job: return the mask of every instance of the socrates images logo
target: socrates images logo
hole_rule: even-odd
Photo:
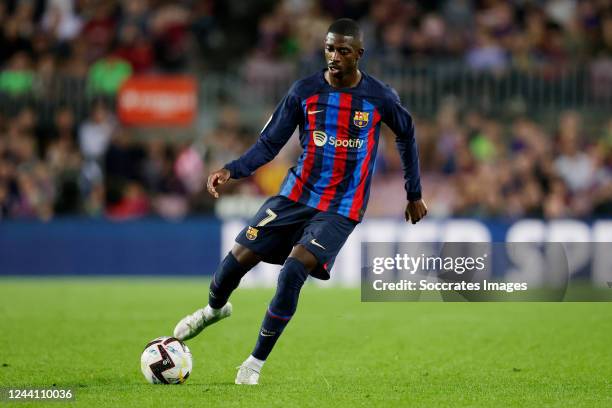
[[[327,141],[327,135],[324,131],[315,130],[312,135],[313,137],[314,142],[316,146],[320,147],[324,146]]]

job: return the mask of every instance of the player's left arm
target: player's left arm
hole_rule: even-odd
[[[405,211],[405,220],[414,224],[427,215],[427,207],[422,197],[420,178],[418,148],[415,133],[415,128],[413,119],[409,112],[402,106],[399,97],[395,91],[391,90],[390,95],[387,99],[387,102],[383,109],[383,120],[390,128],[394,133],[396,137],[396,144],[400,154],[405,182],[405,187],[408,202]]]

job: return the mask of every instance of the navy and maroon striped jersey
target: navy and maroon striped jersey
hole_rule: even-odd
[[[283,183],[279,194],[319,210],[335,212],[357,221],[361,221],[367,204],[382,122],[386,123],[396,135],[396,142],[402,162],[408,200],[418,200],[421,196],[418,155],[412,117],[400,103],[399,98],[393,89],[362,71],[362,78],[358,85],[352,88],[336,89],[327,83],[323,71],[295,82],[281,102],[262,131],[259,139],[245,154],[224,166],[230,171],[232,179],[250,176],[256,169],[272,160],[286,143],[298,125],[303,151],[296,166],[290,169]]]

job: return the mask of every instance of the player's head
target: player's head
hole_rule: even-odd
[[[356,70],[358,61],[364,53],[363,44],[363,35],[359,26],[353,19],[343,18],[332,23],[328,29],[325,41],[325,56],[330,75],[337,77],[342,77]]]

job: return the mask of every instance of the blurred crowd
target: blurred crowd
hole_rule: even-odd
[[[612,213],[612,119],[594,135],[585,134],[582,117],[575,111],[562,112],[557,130],[548,131],[528,117],[519,116],[507,124],[474,111],[461,113],[450,103],[442,106],[435,120],[417,120],[417,127],[425,192],[432,214],[439,216],[450,216],[518,218],[609,217]],[[401,182],[399,158],[395,152],[391,136],[382,147],[383,154],[372,190],[370,215],[389,215],[389,202],[402,202],[404,193],[396,188]],[[394,211],[399,212],[399,204]]]
[[[253,143],[267,116],[248,121],[232,101],[219,99],[212,127],[196,130],[197,137],[182,141],[146,136],[120,125],[114,112],[114,97],[124,80],[134,74],[163,72],[201,74],[218,71],[244,76],[249,83],[266,84],[266,79],[296,80],[296,66],[321,68],[321,43],[327,27],[337,17],[353,17],[361,22],[368,50],[365,62],[394,66],[421,61],[461,61],[474,70],[502,70],[507,67],[555,67],[612,58],[612,6],[605,0],[474,1],[342,0],[241,0],[7,0],[0,2],[0,162],[0,219],[41,219],[77,215],[121,220],[149,216],[172,218],[212,213],[215,203],[201,188],[207,173],[239,155]],[[612,120],[602,126],[584,126],[591,119],[575,111],[561,112],[555,125],[545,127],[524,114],[505,121],[449,102],[438,107],[436,117],[421,117],[416,113],[425,194],[433,214],[492,217],[583,217],[611,215],[612,206]],[[391,133],[384,131],[368,214],[372,216],[400,215],[404,201],[399,160]],[[225,186],[226,195],[257,197],[274,194],[300,151],[295,136],[276,160],[261,169],[252,178]],[[44,112],[24,94],[54,101],[50,112]],[[76,102],[65,93],[67,83],[70,89],[81,89],[87,97]],[[56,78],[69,78],[61,87],[54,87]]]
[[[211,208],[200,209],[198,201],[205,171],[202,153],[194,144],[171,143],[158,138],[142,141],[136,140],[128,130],[119,126],[114,116],[103,101],[96,101],[85,121],[77,123],[74,113],[67,107],[59,108],[50,126],[39,126],[35,110],[27,106],[14,118],[0,118],[0,218],[35,219],[47,220],[54,216],[80,215],[121,220],[156,214],[169,218],[183,217],[190,211],[205,212]]]
[[[53,80],[61,77],[86,82],[89,93],[97,95],[114,95],[122,82],[133,73],[184,71],[188,66],[193,35],[192,26],[197,24],[199,18],[206,16],[205,3],[190,10],[180,3],[139,0],[108,1],[92,0],[5,0],[0,3],[0,68],[0,92],[11,95],[47,92],[48,97],[57,97],[52,86]]]
[[[337,17],[351,17],[359,21],[364,31],[368,51],[365,58],[380,64],[416,63],[421,59],[431,60],[464,61],[474,69],[498,70],[511,65],[525,68],[542,65],[555,67],[565,63],[575,64],[612,55],[612,7],[608,0],[445,0],[437,1],[415,0],[235,0],[5,0],[0,3],[0,92],[19,94],[32,91],[58,75],[87,80],[88,91],[100,94],[113,94],[124,79],[133,73],[241,70],[251,78],[290,75],[296,61],[309,66],[320,65],[322,39],[330,23]]]
[[[212,131],[191,142],[175,143],[156,138],[143,140],[119,125],[103,102],[96,102],[86,120],[78,124],[69,108],[58,110],[52,127],[38,127],[35,110],[26,107],[14,118],[0,120],[0,218],[48,220],[55,215],[83,215],[121,220],[153,215],[168,218],[179,218],[189,215],[212,213],[214,202],[203,189],[206,174],[240,155],[254,142],[258,132],[242,125],[240,111],[228,105],[221,111],[219,123]],[[612,212],[612,119],[594,135],[585,135],[581,116],[575,111],[563,112],[556,131],[548,131],[528,117],[517,117],[508,124],[473,111],[461,112],[453,103],[443,104],[435,120],[416,117],[425,195],[433,216],[524,217],[550,218],[611,216]],[[401,213],[405,202],[400,161],[391,132],[385,128],[382,136],[368,216],[396,216]],[[258,170],[253,177],[224,186],[223,197],[238,195],[241,200],[275,194],[289,167],[294,164],[301,150],[296,134],[274,161]]]
[[[307,65],[319,60],[321,42],[330,23],[337,17],[351,17],[360,21],[364,34],[366,47],[365,62],[377,65],[399,65],[408,60],[413,64],[435,60],[447,62],[465,61],[472,69],[499,71],[511,66],[524,69],[537,68],[556,68],[564,64],[578,64],[596,59],[612,57],[612,6],[608,0],[538,0],[530,1],[494,0],[455,0],[429,1],[379,0],[375,1],[349,0],[289,1],[280,2],[270,13],[259,20],[256,47],[251,51],[249,73],[254,76],[278,75],[291,66],[281,62],[296,59]]]

